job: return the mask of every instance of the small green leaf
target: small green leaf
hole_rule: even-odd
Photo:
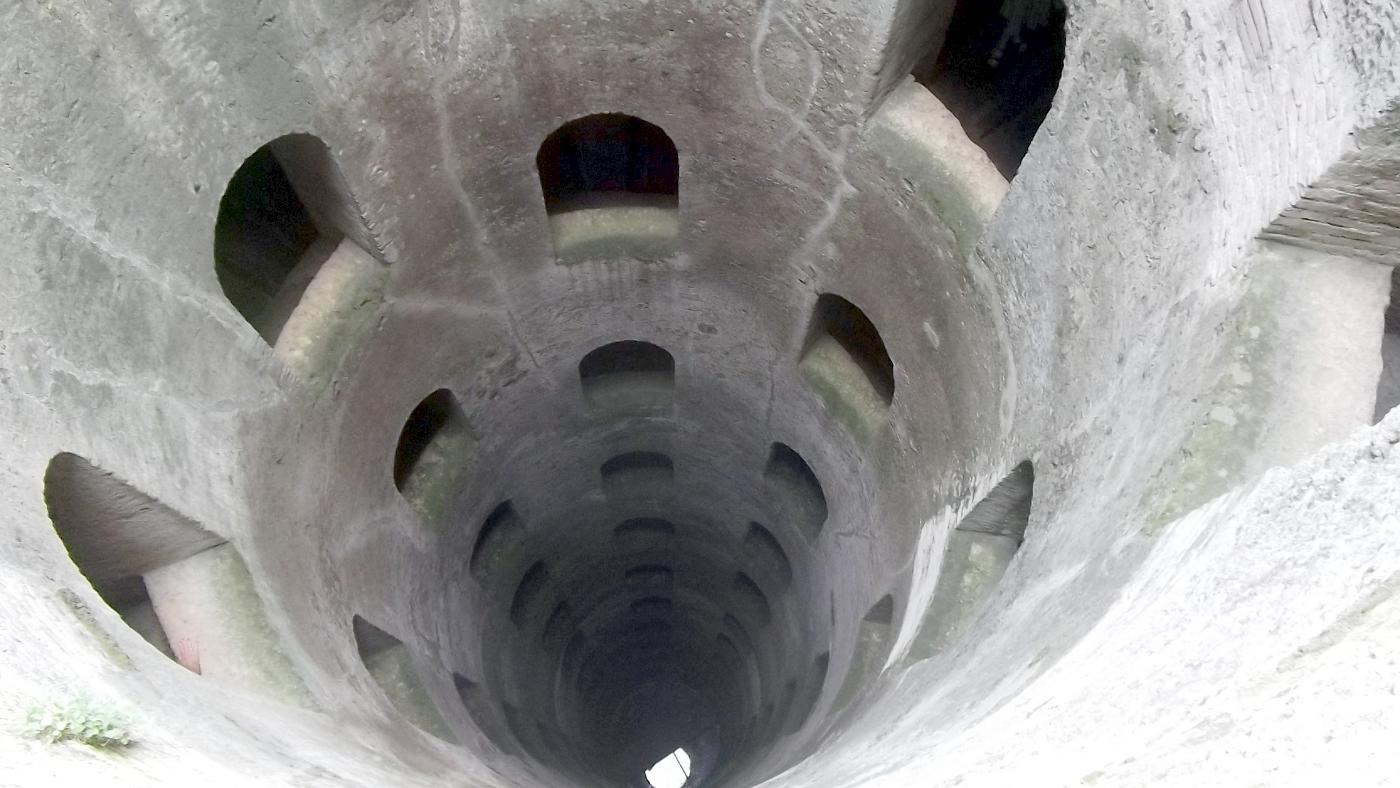
[[[26,711],[24,730],[26,735],[51,743],[69,740],[75,740],[94,747],[109,747],[130,746],[131,740],[128,728],[130,721],[126,714],[114,708],[103,705],[86,696],[79,696],[64,702],[32,707]]]

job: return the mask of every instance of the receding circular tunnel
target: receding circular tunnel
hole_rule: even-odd
[[[944,407],[997,408],[998,388],[980,369],[1002,354],[980,334],[970,370],[939,382],[940,397],[908,404],[900,394],[933,374],[914,357],[901,359],[898,348],[926,340],[925,331],[888,340],[869,314],[842,295],[813,292],[802,310],[775,324],[735,334],[747,346],[778,349],[776,386],[797,402],[802,415],[786,428],[773,426],[774,390],[731,386],[753,372],[723,368],[736,358],[694,352],[694,341],[663,332],[604,339],[555,356],[551,384],[519,398],[494,399],[468,416],[450,389],[437,388],[412,409],[398,430],[394,480],[429,532],[442,534],[437,575],[421,584],[422,595],[454,598],[447,641],[463,648],[454,684],[473,720],[496,746],[554,770],[574,784],[638,785],[647,770],[678,749],[685,751],[688,785],[749,784],[793,764],[855,706],[886,666],[900,619],[895,601],[908,598],[913,569],[861,572],[859,566],[896,565],[927,533],[882,526],[879,512],[924,505],[927,493],[908,483],[895,438],[898,420],[938,423]],[[908,652],[926,657],[946,646],[1010,562],[1023,536],[1031,500],[1029,471],[1016,471],[948,542],[948,590]],[[376,421],[384,416],[377,395],[359,400],[352,391],[352,404]],[[392,678],[380,687],[411,709],[417,704]],[[967,301],[955,307],[980,322],[990,305]],[[974,451],[979,417],[962,439]],[[652,309],[681,307],[656,299]]]
[[[332,564],[335,585],[346,589],[345,635],[369,685],[402,719],[444,742],[460,741],[463,719],[494,748],[574,785],[645,785],[649,769],[681,750],[687,785],[750,785],[795,764],[859,704],[893,655],[902,607],[925,579],[906,557],[931,537],[919,516],[938,495],[918,482],[928,471],[908,459],[914,442],[934,446],[947,469],[997,450],[1005,357],[994,295],[953,264],[931,278],[895,264],[873,277],[831,260],[822,286],[734,288],[733,281],[703,292],[654,290],[645,297],[646,320],[599,315],[610,295],[586,290],[554,295],[556,331],[525,372],[506,370],[491,352],[455,351],[450,335],[422,351],[421,307],[393,289],[394,263],[376,242],[326,145],[310,135],[290,135],[260,148],[230,180],[216,229],[215,267],[227,297],[297,379],[316,387],[334,378],[341,424],[328,468],[337,497],[316,505],[403,513],[415,536],[434,545],[427,563],[385,543],[365,553],[352,534],[330,534],[318,549],[361,559]],[[599,259],[623,260],[645,278],[665,276],[689,230],[677,195],[680,155],[662,128],[625,115],[592,115],[549,135],[536,158],[559,272]],[[928,657],[949,641],[1010,562],[1029,518],[1029,476],[947,542],[946,592],[903,651]],[[162,612],[155,576],[141,561],[128,566],[84,569],[119,610],[154,606],[155,616],[131,613],[151,640],[187,666]],[[915,224],[887,228],[893,244],[919,253],[891,259],[956,259],[947,234],[922,235]],[[936,303],[934,324],[892,319],[905,299]],[[60,533],[81,565],[92,537],[60,524]],[[62,465],[53,484],[73,486],[101,474]],[[345,373],[346,363],[401,370],[391,375]],[[426,663],[424,626],[436,632],[436,667]],[[387,576],[399,590],[388,600],[366,578]],[[871,200],[872,217],[898,206],[899,196]],[[438,611],[428,624],[413,610]],[[159,563],[192,561],[182,552]]]
[[[687,374],[687,359],[643,339],[607,343],[585,353],[576,365],[579,386],[564,389],[587,428],[607,434],[620,451],[574,471],[583,494],[547,502],[553,513],[524,519],[498,505],[462,543],[473,542],[470,559],[476,627],[470,639],[483,644],[484,679],[500,700],[491,714],[499,717],[498,736],[586,784],[592,778],[628,786],[670,752],[685,750],[691,784],[711,783],[759,758],[766,743],[801,730],[825,687],[832,633],[828,598],[820,594],[801,595],[797,589],[829,587],[826,568],[812,544],[829,517],[823,484],[796,449],[775,441],[759,456],[717,456],[711,467],[695,468],[698,456],[672,434],[685,419],[685,403],[710,396],[700,379]],[[757,423],[760,414],[737,412],[731,422]]]
[[[419,264],[389,255],[327,145],[311,134],[289,134],[259,148],[230,178],[216,224],[214,260],[224,294],[296,377],[316,385],[335,378],[343,425],[330,474],[356,481],[345,497],[371,509],[407,512],[420,539],[435,540],[431,567],[386,547],[372,560],[394,576],[416,565],[396,601],[349,603],[355,654],[380,693],[410,722],[441,739],[457,739],[442,693],[455,695],[471,724],[493,745],[577,783],[638,784],[648,769],[682,748],[688,785],[749,784],[793,765],[855,707],[891,659],[910,594],[925,595],[930,570],[906,557],[945,549],[942,598],[899,651],[926,656],[946,645],[1003,572],[1023,536],[1031,499],[1028,473],[948,537],[925,525],[931,502],[950,497],[919,481],[975,464],[979,475],[1004,472],[1006,352],[998,295],[958,260],[994,203],[976,203],[929,234],[926,218],[910,216],[905,193],[873,189],[854,212],[867,226],[810,263],[816,273],[791,281],[767,278],[757,269],[678,287],[644,287],[648,281],[682,276],[700,223],[692,222],[682,181],[698,153],[660,125],[620,111],[579,115],[548,132],[533,155],[554,261],[534,277],[547,310],[523,317],[538,344],[526,367],[446,338],[424,349],[419,298],[401,290],[396,272]],[[561,273],[599,265],[629,267],[645,292],[556,291]],[[992,194],[1006,188],[971,139],[960,141],[972,168],[927,188]],[[401,604],[453,614],[433,622],[438,658],[453,680],[435,682]],[[911,117],[939,110],[930,93],[910,82],[889,101]],[[858,266],[870,237],[884,238],[887,266],[867,271]],[[368,568],[335,568],[341,587],[361,588]],[[963,479],[956,506],[967,508],[986,483]],[[960,10],[953,23],[988,32],[995,22]],[[926,323],[901,319],[915,302],[936,316]],[[361,369],[396,367],[397,376],[344,371],[360,354]],[[644,311],[628,316],[613,306],[622,293]],[[933,71],[954,80],[966,53]],[[1062,36],[1059,18],[1023,23]],[[1024,148],[1044,113],[1011,146]],[[887,142],[910,156],[919,140]],[[936,459],[913,463],[920,444]],[[322,549],[348,553],[333,535]]]
[[[988,320],[1000,308],[985,291],[943,287],[933,280],[902,294],[940,303],[938,327],[889,320],[898,266],[873,280],[834,273],[826,290],[797,290],[771,302],[723,289],[701,300],[650,294],[651,328],[642,334],[622,320],[596,321],[585,308],[565,322],[537,384],[493,389],[484,400],[466,379],[442,376],[409,355],[395,358],[421,372],[399,379],[355,378],[343,394],[347,423],[376,425],[336,452],[364,469],[334,472],[388,480],[422,532],[439,540],[434,570],[416,580],[409,595],[428,608],[456,610],[442,628],[452,692],[473,724],[495,747],[550,769],[576,784],[634,785],[655,764],[682,748],[689,785],[749,784],[793,764],[863,697],[895,647],[896,608],[920,579],[903,558],[929,536],[901,511],[926,509],[931,493],[910,481],[920,471],[902,459],[911,433],[944,447],[948,466],[989,449],[1000,401],[1000,335]],[[221,281],[263,280],[261,308],[233,289],[228,296],[256,327],[275,311],[276,329],[262,333],[294,372],[313,381],[367,335],[355,312],[381,299],[377,342],[387,348],[415,333],[413,313],[383,294],[385,263],[353,216],[354,205],[324,147],[302,137],[265,146],[233,177],[218,226]],[[623,115],[594,115],[552,133],[536,156],[560,269],[582,262],[561,255],[561,234],[587,227],[587,248],[610,259],[648,260],[637,239],[655,239],[656,226],[636,224],[636,211],[664,210],[672,240],[685,238],[684,212],[677,209],[677,150],[661,128]],[[1012,501],[947,543],[954,586],[906,651],[927,657],[947,642],[1014,555],[1029,515],[1029,482],[994,498]],[[401,621],[355,609],[352,628],[358,659],[385,697],[410,723],[442,739],[456,737]],[[339,221],[335,253],[292,247],[276,272],[260,277],[244,252],[275,227],[333,227]],[[890,229],[904,243],[939,258],[954,254],[943,239]],[[592,329],[614,325],[623,332],[586,341]],[[705,317],[693,331],[679,315],[698,310]]]

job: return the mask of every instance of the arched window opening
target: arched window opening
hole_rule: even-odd
[[[44,480],[45,497],[52,522],[70,557],[101,598],[134,630],[164,654],[196,672],[201,672],[195,653],[177,655],[157,613],[144,575],[182,562],[226,541],[75,454],[61,453],[50,461]]]
[[[396,447],[393,470],[395,486],[406,500],[428,521],[437,523],[458,488],[458,483],[469,466],[474,441],[465,416],[455,396],[446,389],[439,389],[425,398],[411,411],[401,431]]]
[[[1389,305],[1385,313],[1384,333],[1382,339],[1382,371],[1378,385],[1374,421],[1378,422],[1400,403],[1400,266],[1392,270],[1390,298]]]
[[[824,652],[815,658],[802,687],[802,692],[796,703],[791,716],[787,722],[786,733],[791,733],[799,731],[815,709],[824,689],[829,668],[830,657],[829,652]]]
[[[744,551],[750,561],[758,568],[762,570],[762,575],[773,578],[781,589],[786,589],[792,584],[793,572],[790,560],[778,539],[764,526],[756,522],[750,522],[748,530],[743,541]]]
[[[861,309],[841,296],[828,293],[819,296],[799,365],[805,379],[818,393],[831,411],[863,436],[868,436],[883,422],[895,392],[894,365],[879,331]]]
[[[771,726],[768,735],[769,740],[774,739],[784,734],[787,728],[787,721],[793,709],[797,695],[798,683],[795,678],[790,678],[784,683],[772,718],[770,722]]]
[[[732,582],[732,589],[736,598],[746,614],[761,627],[767,627],[772,622],[772,610],[767,596],[756,582],[744,572],[737,572]]]
[[[312,135],[292,134],[273,141],[256,150],[232,176],[221,199],[215,230],[214,267],[225,296],[267,343],[299,373],[314,374],[341,355],[333,350],[356,329],[365,326],[380,300],[387,269],[367,250],[375,248],[356,204],[326,145]]]
[[[525,627],[529,616],[537,605],[538,601],[543,598],[550,578],[550,573],[544,561],[536,561],[526,572],[520,581],[513,596],[509,612],[511,622],[518,627]]]
[[[1034,470],[1030,460],[1018,465],[965,516],[950,536],[935,591],[910,653],[911,658],[918,660],[933,656],[951,644],[991,595],[1005,573],[1021,544],[1029,521],[1033,496]]]
[[[359,657],[367,672],[398,712],[420,729],[446,741],[456,742],[425,688],[408,649],[400,640],[356,614],[352,619],[352,631]]]
[[[546,622],[542,636],[542,643],[547,648],[551,648],[556,645],[563,646],[572,633],[575,622],[575,615],[572,607],[567,601],[559,601]]]
[[[678,194],[679,164],[676,146],[661,128],[636,117],[619,114],[597,114],[574,120],[549,135],[539,149],[536,160],[556,253],[560,263],[627,257],[648,260],[668,257],[674,253],[678,226]]]
[[[887,657],[892,643],[891,639],[894,615],[894,600],[892,595],[886,595],[872,606],[859,624],[854,652],[846,675],[835,699],[833,707],[838,714],[850,705],[862,689],[870,686],[872,678],[880,672]]]
[[[480,582],[486,583],[499,571],[510,564],[517,549],[523,542],[524,526],[511,501],[507,500],[497,505],[483,522],[475,541],[469,563],[469,570],[472,576]]]
[[[585,401],[592,410],[613,413],[621,411],[644,413],[669,410],[673,401],[675,368],[674,357],[662,347],[643,341],[625,340],[601,346],[584,356],[579,365],[579,375]]]
[[[763,474],[769,488],[773,492],[772,501],[777,508],[781,522],[786,522],[798,528],[809,541],[815,541],[823,530],[828,514],[827,502],[820,482],[808,464],[797,452],[787,445],[774,442]]]
[[[624,571],[624,581],[627,588],[641,592],[653,593],[657,592],[668,593],[674,584],[674,572],[669,566],[658,564],[637,565]]]
[[[76,454],[60,453],[51,460],[44,477],[44,496],[53,525],[71,558],[102,599],[119,614],[125,623],[168,657],[195,673],[232,683],[294,704],[308,701],[306,691],[269,623],[244,560],[230,542]]]
[[[670,538],[676,533],[676,527],[672,522],[659,518],[632,518],[616,525],[614,529],[614,537],[621,539],[643,538],[657,540]]]
[[[969,137],[980,146],[1007,179],[1012,179],[1050,108],[1061,77],[1065,55],[1066,10],[1063,0],[1011,0],[992,2],[985,0],[958,0],[941,46],[914,67],[913,75],[957,117]]]
[[[611,497],[620,497],[632,492],[670,484],[674,479],[674,463],[670,457],[662,453],[645,451],[634,451],[614,456],[602,464],[600,471],[604,492]]]
[[[688,753],[682,748],[678,748],[660,760],[644,773],[648,784],[654,788],[681,788],[688,782],[691,772],[691,761]]]
[[[513,749],[513,743],[505,734],[484,688],[479,683],[453,671],[452,677],[459,699],[471,719],[493,744],[503,749]]]
[[[737,646],[729,636],[721,632],[716,635],[716,653],[718,658],[731,665],[740,665],[743,661],[743,657],[741,656]]]

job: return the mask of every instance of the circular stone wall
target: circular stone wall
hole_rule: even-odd
[[[1396,17],[1385,2],[1261,24],[1225,0],[1186,10],[1004,5],[1005,13],[927,2],[359,2],[320,0],[271,8],[18,8],[1,34],[0,137],[0,446],[0,600],[0,712],[17,719],[77,691],[138,712],[122,759],[0,736],[0,755],[30,782],[554,786],[645,786],[644,770],[679,747],[691,756],[691,787],[1251,783],[1393,768],[1394,707],[1382,703],[1397,658],[1396,417],[1372,427],[1391,274],[1386,255],[1308,243],[1296,228],[1324,195],[1345,192],[1393,147]]]

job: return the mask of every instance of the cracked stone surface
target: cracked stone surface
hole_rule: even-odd
[[[0,15],[0,493],[0,757],[8,784],[645,787],[642,771],[680,745],[692,756],[694,786],[1387,785],[1399,780],[1400,460],[1392,289],[1391,237],[1354,237],[1392,223],[1388,170],[1400,84],[1400,7],[1385,0],[1211,0],[1131,5],[1067,1],[1064,67],[1049,110],[1009,182],[934,92],[905,74],[940,45],[953,5],[932,0],[544,0],[537,2],[278,0],[257,5],[21,3]],[[248,157],[273,142],[296,196],[326,240],[280,292],[275,346],[262,337],[220,286],[214,240],[225,189]],[[544,139],[569,121],[605,112],[641,118],[665,130],[679,155],[677,190],[664,207],[624,203],[550,215],[535,158]],[[118,754],[17,735],[27,708],[80,692],[133,713],[134,746]],[[873,324],[892,364],[893,396],[866,376],[878,357],[848,324],[812,338],[821,295],[839,295]],[[671,362],[584,380],[584,356],[617,341],[655,345]],[[419,474],[394,483],[409,414],[437,391],[450,398],[451,427],[413,430]],[[134,493],[45,487],[57,458],[74,455]],[[200,550],[174,551],[166,522],[198,525]],[[133,558],[119,578],[92,562],[105,543]],[[1000,505],[1003,481],[1030,477],[1027,505]]]

